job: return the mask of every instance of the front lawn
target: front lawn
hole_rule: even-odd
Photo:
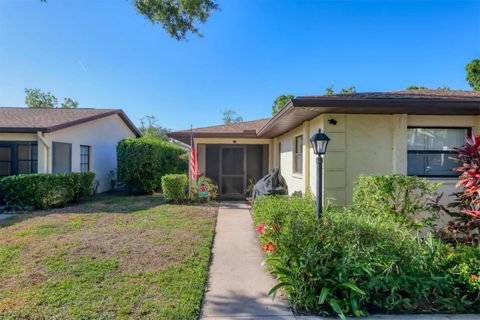
[[[34,213],[0,221],[0,319],[198,319],[206,280],[217,209],[209,206],[184,206],[166,205],[160,196],[131,197],[127,196],[103,196],[77,206]]]

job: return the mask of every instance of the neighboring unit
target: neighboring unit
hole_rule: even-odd
[[[480,92],[441,90],[414,90],[412,91],[380,92],[298,97],[291,100],[272,118],[235,124],[172,132],[171,137],[189,144],[191,133],[196,144],[200,171],[218,184],[220,195],[224,197],[244,197],[248,181],[251,177],[257,179],[275,167],[280,168],[289,188],[289,194],[299,190],[304,194],[307,190],[316,193],[316,165],[315,158],[308,139],[321,128],[331,139],[325,158],[323,172],[324,198],[332,198],[340,205],[352,202],[354,182],[362,174],[391,174],[395,173],[421,176],[437,181],[443,181],[445,194],[453,193],[458,174],[450,170],[456,165],[449,157],[453,156],[452,147],[464,145],[465,136],[473,130],[480,133]]]
[[[142,135],[121,109],[98,109],[84,108],[72,109],[52,108],[46,109],[24,108],[0,108],[0,177],[17,174],[41,173],[94,172],[99,182],[98,192],[108,191],[110,187],[110,181],[109,172],[116,169],[116,145],[121,139]]]

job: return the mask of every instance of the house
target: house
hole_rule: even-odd
[[[316,159],[308,139],[320,129],[328,135],[331,140],[324,158],[323,177],[323,198],[333,199],[340,205],[351,203],[354,183],[361,174],[403,174],[420,176],[444,183],[443,190],[447,195],[454,190],[458,174],[450,169],[456,165],[451,159],[453,147],[463,145],[465,136],[473,130],[480,133],[480,93],[467,91],[433,90],[415,90],[413,91],[375,92],[297,97],[291,100],[272,118],[240,123],[172,132],[171,137],[188,144],[192,133],[197,150],[199,170],[219,185],[219,193],[224,198],[242,198],[249,179],[257,179],[274,168],[279,168],[288,185],[290,194],[296,191],[304,193],[308,190],[316,193]]]
[[[142,135],[121,109],[93,109],[89,108],[67,109],[56,108],[48,109],[18,108],[8,108],[2,107],[0,111],[0,176],[35,173],[94,172],[99,182],[98,192],[108,191],[110,187],[109,171],[113,170],[117,167],[116,154],[116,145],[121,139]]]

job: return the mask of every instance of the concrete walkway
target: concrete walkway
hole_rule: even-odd
[[[263,270],[262,264],[264,257],[259,245],[249,210],[247,205],[242,203],[222,203],[218,215],[213,251],[213,259],[210,267],[208,285],[204,300],[201,319],[208,320],[251,320],[255,319],[262,320],[307,320],[336,319],[314,316],[294,316],[285,301],[278,297],[273,301],[268,293],[275,284],[274,278]],[[457,320],[467,320],[480,319],[480,315],[437,315],[375,315],[366,318],[370,320]],[[352,319],[366,319],[364,318],[348,318]]]
[[[262,319],[267,320],[294,319],[292,313],[289,309],[286,302],[277,297],[273,302],[268,293],[275,284],[273,277],[264,271],[261,264],[264,259],[247,205],[242,203],[223,203],[219,210],[213,249],[213,259],[210,268],[208,286],[205,296],[202,315],[202,319]]]

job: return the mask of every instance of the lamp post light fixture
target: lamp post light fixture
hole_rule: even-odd
[[[322,174],[323,156],[326,152],[327,148],[330,139],[324,132],[323,134],[320,128],[317,134],[316,132],[310,139],[310,142],[313,149],[314,154],[317,155],[317,186],[316,190],[317,194],[317,205],[316,210],[317,218],[320,218],[322,211]]]

